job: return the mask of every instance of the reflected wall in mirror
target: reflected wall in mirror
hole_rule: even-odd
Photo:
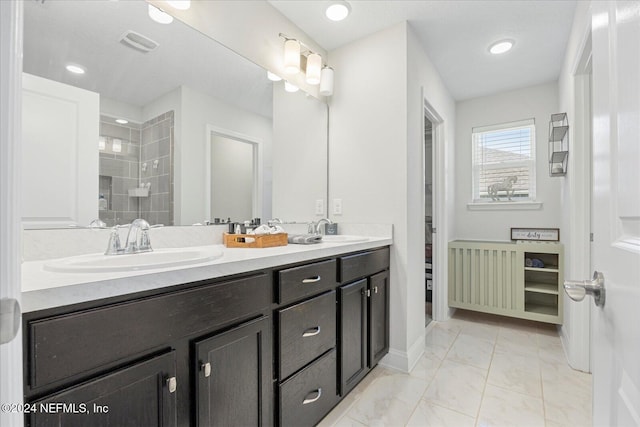
[[[23,167],[23,224],[25,228],[87,226],[93,219],[100,218],[108,224],[123,224],[140,217],[167,225],[190,225],[220,217],[240,221],[254,217],[269,218],[272,214],[272,159],[273,137],[273,87],[264,70],[178,20],[166,26],[150,20],[145,1],[95,1],[49,0],[45,2],[24,2],[24,57],[23,150],[25,161]],[[233,177],[221,177],[219,171],[212,170],[214,164],[234,165],[235,159],[213,159],[210,151],[211,127],[229,135],[241,134],[255,147],[251,167],[253,189],[245,191],[244,210],[225,213],[225,202],[218,208],[211,196],[211,178],[217,183],[236,182]],[[321,120],[325,126],[308,127],[309,134],[317,134],[326,146],[326,114]],[[302,201],[309,215],[291,219],[310,220],[314,217],[313,203]],[[82,67],[84,74],[71,74],[65,67],[70,64]],[[326,188],[327,176],[302,177],[312,179]]]

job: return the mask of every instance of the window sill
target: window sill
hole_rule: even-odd
[[[504,210],[538,210],[542,208],[543,203],[535,201],[497,201],[495,202],[489,202],[467,203],[467,210],[489,211]]]

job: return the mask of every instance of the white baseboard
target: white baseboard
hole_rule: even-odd
[[[408,351],[403,351],[392,348],[390,349],[388,354],[380,361],[379,365],[388,368],[408,373],[415,367],[425,350],[425,335],[421,334],[415,342],[411,346]]]

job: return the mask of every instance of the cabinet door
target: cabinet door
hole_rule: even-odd
[[[38,411],[30,415],[29,426],[44,427],[64,426],[69,427],[82,426],[103,427],[176,426],[176,404],[175,381],[176,363],[175,350],[165,354],[114,372],[47,397],[34,403]]]
[[[254,426],[269,425],[271,413],[271,350],[270,317],[265,317],[252,321],[231,330],[195,343],[196,355],[194,370],[197,374],[197,414],[198,426]]]
[[[389,347],[389,272],[385,271],[370,277],[369,320],[369,367],[373,368],[388,351]]]
[[[338,289],[339,307],[339,362],[340,390],[341,396],[345,396],[368,372],[367,363],[367,350],[368,346],[367,333],[368,302],[367,293],[367,280],[364,279],[342,287]]]

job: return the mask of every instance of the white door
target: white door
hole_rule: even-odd
[[[595,426],[640,426],[640,2],[636,1],[597,1],[593,3],[592,35],[593,47],[593,217],[594,227],[593,264],[596,270],[603,273],[607,297],[603,307],[593,307],[593,421]]]
[[[20,300],[20,214],[19,202],[20,140],[20,84],[22,65],[22,2],[12,1],[0,1],[0,406],[0,426],[17,427],[23,424],[23,415],[16,406],[5,406],[22,403],[22,347],[19,304]]]
[[[98,217],[98,186],[99,94],[55,81],[24,73],[23,78],[22,115],[22,208],[23,224],[25,228],[58,228],[73,225],[85,226]]]

